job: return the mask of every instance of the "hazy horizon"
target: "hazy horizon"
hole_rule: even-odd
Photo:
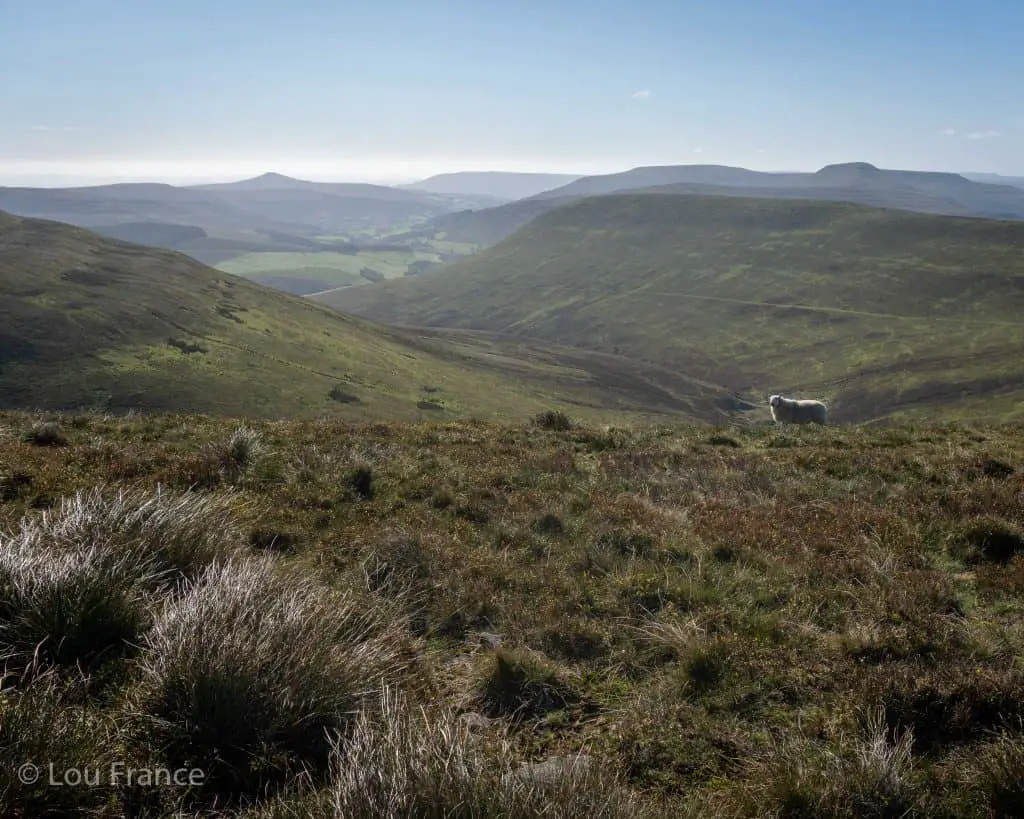
[[[315,180],[400,184],[447,172],[486,170],[588,174],[616,172],[642,165],[719,164],[771,171],[812,171],[829,164],[863,160],[884,168],[1024,176],[1024,109],[1003,91],[1024,81],[1024,64],[1014,33],[1024,29],[1024,7],[1009,0],[982,0],[970,6],[870,0],[851,6],[796,0],[770,7],[754,0],[729,0],[713,5],[644,0],[629,5],[573,0],[484,9],[461,0],[424,5],[398,0],[352,9],[314,0],[300,0],[285,10],[275,3],[224,0],[215,7],[197,0],[131,5],[113,0],[53,0],[44,4],[14,4],[4,10],[5,47],[0,53],[0,185],[98,184],[121,181],[159,181],[181,184],[237,180],[272,171]]]
[[[657,161],[597,164],[567,163],[563,165],[537,164],[460,165],[446,165],[428,162],[417,164],[406,162],[393,163],[367,161],[344,164],[330,161],[293,163],[286,160],[268,160],[267,162],[225,163],[206,162],[188,163],[98,163],[90,168],[89,163],[51,166],[43,170],[25,171],[25,164],[6,166],[0,161],[0,187],[31,187],[46,188],[83,187],[131,183],[154,183],[184,186],[234,182],[274,173],[303,180],[321,182],[359,183],[389,186],[407,185],[441,174],[486,172],[560,174],[584,176],[619,173],[643,166],[674,165],[727,165],[770,173],[812,173],[823,167],[794,164],[783,167],[770,167],[753,163],[739,165],[727,162]],[[974,174],[996,173],[982,170],[923,167],[902,167],[894,170],[928,171]],[[865,162],[870,160],[854,158],[838,162]],[[1011,178],[1015,174],[995,174]]]

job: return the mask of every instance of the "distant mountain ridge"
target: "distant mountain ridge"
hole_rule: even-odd
[[[494,205],[494,198],[447,195],[358,183],[316,183],[272,173],[239,182],[181,187],[166,184],[132,183],[72,188],[0,187],[0,209],[21,216],[56,220],[91,229],[102,229],[107,226],[153,222],[200,229],[223,238],[242,239],[255,233],[268,232],[303,238],[370,228],[387,229],[415,220],[473,207]]]
[[[467,213],[459,212],[437,216],[416,228],[416,235],[429,236],[443,234],[459,241],[486,247],[512,234],[544,212],[587,197],[631,193],[652,193],[750,197],[771,199],[846,202],[939,215],[1024,220],[1024,191],[1007,184],[973,181],[955,173],[886,170],[862,161],[825,166],[816,172],[759,172],[737,167],[713,165],[690,165],[639,167],[622,173],[584,177],[568,184],[513,203]]]
[[[829,196],[850,197],[848,201],[862,201],[862,196],[871,195],[882,206],[887,195],[902,202],[894,207],[955,215],[969,215],[996,218],[1024,219],[1024,194],[1009,186],[973,181],[955,173],[881,169],[867,162],[851,162],[826,166],[813,173],[784,173],[762,172],[727,166],[693,165],[636,168],[619,174],[585,177],[572,183],[538,195],[538,199],[599,195],[684,184],[697,184],[720,188],[741,188],[752,192],[765,188],[771,198],[782,190],[806,191],[812,199],[815,191],[830,191]],[[796,193],[787,193],[784,198],[797,198]],[[918,202],[912,201],[912,194],[917,194]]]
[[[992,173],[965,173],[960,174],[971,181],[984,182],[992,184],[1007,185],[1024,189],[1024,177],[1012,176],[1008,176]]]

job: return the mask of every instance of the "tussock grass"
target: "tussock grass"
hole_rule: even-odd
[[[113,795],[106,780],[95,787],[57,787],[49,784],[52,769],[62,781],[64,772],[87,765],[94,771],[109,771],[111,763],[124,758],[117,749],[117,726],[109,714],[83,703],[77,685],[65,683],[53,675],[43,675],[25,689],[0,693],[0,754],[5,762],[0,767],[0,806],[5,816],[77,815],[81,811],[99,812]],[[39,766],[39,780],[34,782],[23,780],[18,771],[25,764]]]
[[[68,441],[61,429],[60,425],[54,422],[42,422],[33,426],[26,434],[24,440],[36,446],[49,447],[62,447],[67,446]]]
[[[558,676],[557,670],[543,659],[522,651],[498,648],[488,662],[480,683],[479,700],[485,711],[493,715],[502,715],[518,719],[541,716],[546,713],[563,708],[579,698],[572,686]]]
[[[62,553],[90,549],[99,550],[115,559],[134,560],[140,571],[163,583],[174,583],[183,578],[194,577],[216,558],[228,556],[238,550],[241,539],[235,520],[231,496],[169,491],[119,490],[95,488],[63,498],[55,508],[25,522],[16,538],[26,549]]]
[[[362,819],[404,819],[408,817],[466,817],[522,819],[551,816],[605,819],[644,816],[644,808],[624,791],[613,772],[579,764],[556,765],[545,777],[518,766],[509,744],[499,739],[488,744],[472,734],[450,709],[429,714],[388,691],[381,701],[379,711],[363,711],[348,741],[337,745],[332,765],[333,779],[329,793],[330,815]]]
[[[324,770],[329,756],[330,732],[343,731],[356,709],[402,670],[400,624],[378,622],[374,611],[365,611],[356,599],[283,572],[271,560],[251,558],[217,563],[179,596],[168,602],[146,638],[143,665],[146,678],[145,706],[168,759],[177,763],[200,761],[209,775],[209,786],[227,793],[257,794],[305,771]]]
[[[745,816],[898,817],[921,814],[924,791],[914,769],[911,734],[907,733],[896,742],[891,741],[883,714],[875,710],[866,719],[860,735],[846,738],[836,750],[807,739],[797,739],[771,747],[769,753],[751,764],[750,786],[734,805],[717,805],[724,814]]]
[[[131,554],[116,554],[94,546],[73,551],[57,552],[44,551],[18,540],[0,544],[0,658],[9,670],[20,669],[27,672],[55,664],[72,668],[91,669],[111,656],[116,656],[138,640],[148,625],[150,614],[145,586],[157,579],[155,575],[145,573]]]
[[[220,499],[189,494],[102,491],[98,489],[65,497],[58,506],[24,522],[16,534],[0,537],[0,656],[10,669],[30,670],[56,665],[88,671],[130,649],[139,640],[151,621],[154,592],[172,588],[181,579],[195,575],[217,556],[231,551],[235,546],[227,505]]]

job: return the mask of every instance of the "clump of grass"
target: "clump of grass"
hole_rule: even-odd
[[[983,746],[976,755],[977,771],[974,784],[983,792],[989,809],[997,816],[1013,816],[1024,803],[1024,743],[1019,736],[1014,738],[1003,734],[993,742]]]
[[[44,422],[33,425],[24,436],[24,442],[43,447],[65,447],[69,444],[59,424],[52,422]]]
[[[248,540],[250,547],[262,551],[290,554],[294,553],[300,541],[299,536],[291,532],[284,532],[265,529],[257,529],[250,533]]]
[[[452,506],[456,503],[456,499],[449,489],[441,488],[434,491],[430,501],[433,507],[439,509],[446,509]]]
[[[763,759],[754,762],[738,804],[726,812],[730,815],[749,816],[777,815],[782,816],[848,817],[898,817],[918,815],[923,806],[924,788],[915,775],[911,733],[907,733],[895,742],[891,740],[883,715],[875,710],[868,718],[860,736],[845,740],[840,737],[841,748],[834,750],[806,739],[795,739],[781,745],[775,745]]]
[[[110,807],[113,794],[106,775],[114,761],[131,764],[118,747],[115,722],[100,709],[82,701],[77,685],[62,683],[53,675],[47,675],[36,680],[24,690],[6,691],[0,696],[0,741],[4,762],[0,767],[0,803],[6,816],[99,815],[104,807]],[[64,771],[86,767],[105,773],[96,787],[57,786],[50,784],[50,765],[60,778]],[[33,782],[19,776],[19,768],[25,764],[38,766],[39,779]]]
[[[151,594],[197,573],[216,556],[229,550],[232,526],[223,504],[215,499],[169,493],[122,492],[112,497],[99,489],[65,498],[55,510],[24,520],[17,534],[0,539],[0,652],[8,664],[24,669],[34,665],[91,668],[121,653],[137,641],[150,622]]]
[[[714,434],[707,439],[707,443],[712,446],[720,446],[734,448],[740,448],[741,444],[734,438],[723,434]]]
[[[249,467],[260,454],[262,449],[261,437],[257,431],[247,426],[242,425],[234,430],[225,447],[222,457],[226,467],[234,473],[242,473]]]
[[[547,535],[558,535],[563,534],[565,530],[565,526],[562,520],[556,514],[548,512],[544,514],[534,522],[533,526],[534,530],[540,534]]]
[[[371,466],[367,464],[359,464],[350,470],[345,481],[346,487],[357,497],[364,500],[371,500],[374,496],[374,481],[373,470]]]
[[[564,412],[556,410],[548,410],[539,413],[534,416],[534,424],[543,429],[554,431],[566,431],[571,430],[574,426],[573,422]]]
[[[67,551],[47,550],[21,537],[0,543],[0,659],[8,669],[24,673],[56,665],[89,671],[105,660],[119,655],[142,635],[149,623],[149,612],[144,587],[153,580],[130,553],[118,553],[94,545]]]
[[[328,397],[332,400],[343,404],[356,403],[360,402],[359,397],[348,391],[341,385],[335,385],[328,393]]]
[[[531,819],[552,816],[583,819],[601,819],[642,817],[647,814],[643,805],[623,789],[615,774],[604,767],[580,764],[549,765],[543,776],[531,766],[517,767],[508,744],[500,740],[489,745],[471,735],[467,726],[449,709],[430,716],[387,690],[377,713],[365,712],[358,718],[350,739],[335,744],[330,791],[330,815],[356,819],[400,819],[407,817],[478,817],[482,819]]]
[[[727,677],[731,668],[731,652],[729,646],[721,640],[695,643],[684,655],[681,664],[681,670],[690,689],[699,694],[705,694],[717,688]]]
[[[408,593],[411,589],[418,593],[424,592],[434,570],[432,558],[420,539],[414,536],[402,535],[395,535],[385,539],[370,551],[363,561],[362,567],[368,588],[377,592],[385,590],[395,592]]]
[[[578,700],[578,696],[571,686],[562,680],[550,664],[528,653],[500,647],[489,657],[487,670],[481,682],[479,698],[486,712],[492,715],[511,716],[517,718],[542,715],[565,707]]]
[[[353,597],[284,573],[268,558],[217,563],[166,607],[147,636],[143,666],[147,680],[144,707],[153,720],[153,730],[169,763],[197,765],[207,773],[206,786],[221,798],[260,794],[303,774],[314,775],[326,769],[330,750],[329,733],[344,731],[353,714],[381,684],[401,672],[403,636],[398,623],[383,622],[379,610],[367,610]]]
[[[115,493],[95,487],[62,499],[55,509],[44,512],[40,517],[24,521],[18,539],[37,550],[48,549],[56,553],[86,551],[93,548],[117,558],[133,561],[139,572],[169,585],[197,574],[215,559],[239,551],[241,539],[231,506],[232,497],[204,495],[191,492],[124,490]]]
[[[968,564],[992,563],[1003,564],[1008,563],[1015,555],[1024,553],[1024,532],[1017,526],[1007,521],[991,516],[976,516],[956,525],[950,535],[947,547],[954,556]]]
[[[0,501],[11,501],[19,498],[26,494],[31,487],[34,481],[34,476],[30,473],[22,471],[15,471],[8,474],[0,475]]]

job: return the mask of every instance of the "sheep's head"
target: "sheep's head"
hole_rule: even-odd
[[[779,407],[782,403],[782,396],[776,394],[769,397],[769,402],[770,406],[775,407]]]

